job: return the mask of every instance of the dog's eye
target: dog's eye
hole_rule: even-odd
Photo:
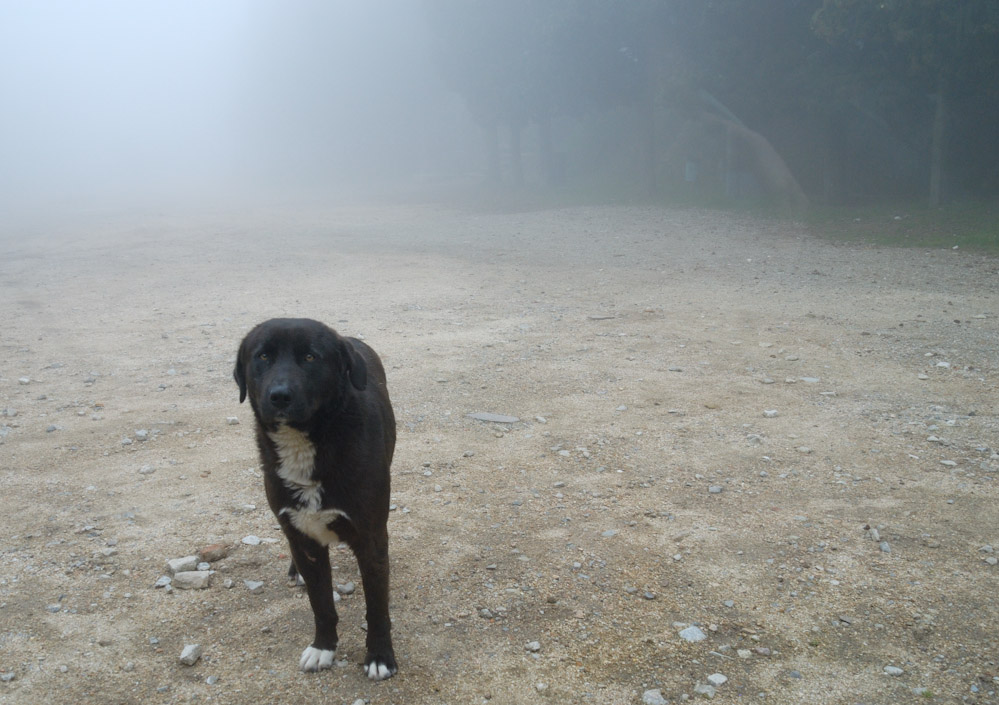
[[[304,357],[305,361],[308,362],[313,362],[317,359],[315,355],[311,353],[307,353]]]
[[[266,353],[261,353],[258,355],[258,359],[265,361],[269,360],[269,355]]]

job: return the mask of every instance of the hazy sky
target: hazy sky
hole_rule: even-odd
[[[417,0],[350,1],[182,0],[0,0],[0,208],[125,203],[131,199],[197,195],[332,181],[350,181],[430,170],[448,121],[456,119],[459,104],[441,88],[428,62],[422,17]]]

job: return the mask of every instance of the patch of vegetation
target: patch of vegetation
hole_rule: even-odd
[[[846,208],[816,207],[803,218],[814,234],[820,237],[846,242],[885,246],[959,249],[999,253],[999,204],[980,202],[960,202],[937,208],[911,204]]]

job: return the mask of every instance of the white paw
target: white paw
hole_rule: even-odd
[[[302,652],[299,667],[304,672],[316,672],[322,670],[331,668],[334,658],[335,651],[315,648],[311,645]]]
[[[385,664],[377,661],[373,661],[365,666],[365,671],[368,678],[375,681],[385,680],[395,674],[396,670],[392,669]]]

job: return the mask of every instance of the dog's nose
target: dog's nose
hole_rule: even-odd
[[[291,404],[292,398],[290,390],[287,386],[283,385],[272,387],[269,394],[269,400],[274,407],[281,410],[285,409]]]

